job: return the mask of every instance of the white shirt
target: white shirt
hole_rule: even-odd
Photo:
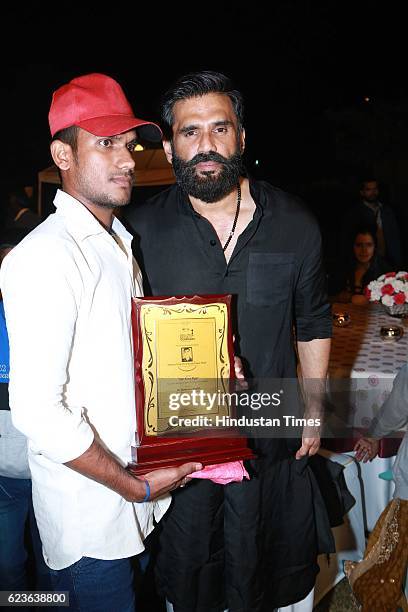
[[[156,502],[135,504],[125,501],[119,494],[63,465],[83,454],[90,447],[95,435],[125,466],[131,459],[131,445],[135,445],[136,420],[131,325],[131,296],[142,295],[141,273],[131,253],[131,236],[116,218],[111,227],[123,245],[124,251],[81,202],[59,190],[54,201],[57,210],[23,240],[4,260],[0,274],[10,345],[10,403],[14,425],[29,438],[29,461],[33,483],[33,501],[46,562],[53,569],[64,569],[84,556],[109,560],[129,557],[143,551],[143,540],[154,527],[153,518],[159,521],[171,502],[168,495]]]

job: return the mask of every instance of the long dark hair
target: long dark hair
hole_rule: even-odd
[[[355,276],[355,272],[358,262],[354,252],[354,246],[357,236],[361,234],[370,236],[374,243],[374,252],[369,264],[368,268],[361,280],[361,284],[363,289],[373,280],[377,279],[380,275],[391,269],[390,267],[378,253],[378,247],[376,235],[372,228],[365,226],[360,226],[354,231],[352,237],[348,250],[347,273],[347,283],[352,289],[354,286]]]

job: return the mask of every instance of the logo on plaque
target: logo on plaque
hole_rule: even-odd
[[[180,340],[183,341],[188,341],[195,340],[194,335],[194,329],[184,328],[182,328],[180,335]]]

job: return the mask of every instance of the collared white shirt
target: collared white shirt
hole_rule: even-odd
[[[125,465],[131,460],[131,446],[135,444],[136,421],[131,324],[131,297],[142,295],[141,273],[131,253],[131,236],[116,218],[112,227],[123,249],[82,204],[64,192],[58,191],[54,202],[57,210],[23,240],[4,260],[0,274],[10,345],[10,403],[14,425],[29,438],[29,461],[33,483],[33,501],[46,562],[53,569],[65,568],[85,556],[101,559],[120,559],[140,553],[143,549],[143,540],[154,527],[153,518],[159,520],[170,505],[170,497],[166,496],[157,502],[136,504],[128,502],[112,490],[62,465],[78,457],[88,449],[95,436]]]

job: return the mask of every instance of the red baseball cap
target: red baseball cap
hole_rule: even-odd
[[[132,109],[120,85],[112,78],[102,74],[94,73],[75,78],[55,91],[53,95],[48,118],[52,137],[60,130],[73,126],[79,127],[97,136],[114,136],[135,128],[143,139],[157,142],[161,140],[162,132],[158,125],[135,117]]]

